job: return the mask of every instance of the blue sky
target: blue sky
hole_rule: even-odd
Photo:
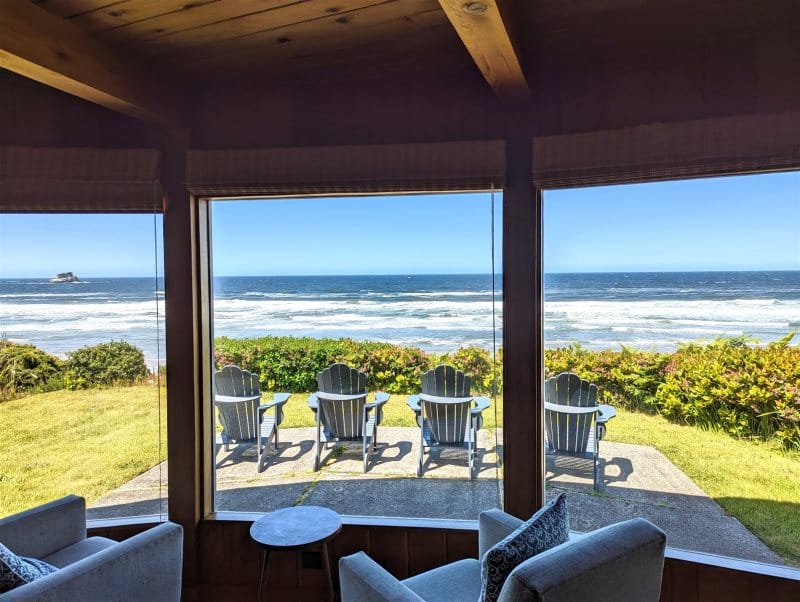
[[[164,255],[161,242],[162,216],[147,215],[47,214],[34,215],[0,214],[0,278],[49,278],[59,272],[71,271],[80,277],[113,276],[153,276],[155,269],[155,257]],[[158,254],[154,246],[155,231],[158,235]],[[159,273],[163,268],[163,262],[159,261]]]
[[[545,270],[549,272],[670,271],[800,269],[800,172],[782,173],[552,191],[545,193]]]
[[[395,196],[269,200],[256,203],[250,201],[222,201],[214,203],[212,214],[214,257],[214,273],[220,275],[388,274],[431,273],[491,273],[491,193],[480,194]],[[501,194],[496,195],[498,246],[501,226]]]
[[[800,172],[553,191],[545,192],[545,270],[549,272],[800,269]],[[212,210],[215,275],[453,273],[490,272],[491,268],[491,206],[489,193],[474,194],[232,201],[214,202]],[[145,215],[0,215],[0,277],[49,277],[60,271],[72,271],[81,276],[152,276],[154,271],[154,217]],[[499,270],[501,195],[496,194],[496,262]],[[155,229],[160,235],[161,218],[156,216]]]

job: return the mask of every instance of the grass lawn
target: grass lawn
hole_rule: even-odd
[[[159,463],[159,389],[153,386],[142,386],[101,390],[52,392],[0,403],[0,421],[5,436],[0,440],[0,515],[15,512],[69,493],[79,493],[92,501]],[[800,453],[784,453],[776,445],[734,440],[721,433],[672,424],[659,417],[620,410],[608,428],[608,440],[653,446],[663,453],[724,508],[791,564],[800,565]],[[284,428],[313,426],[313,415],[306,405],[307,394],[296,394],[286,403]],[[405,404],[406,395],[393,395],[385,407],[384,425],[414,427],[413,413]],[[484,428],[493,428],[503,409],[500,399],[484,412]],[[161,390],[161,420],[162,454],[166,455],[166,394]]]
[[[0,403],[0,422],[3,433],[0,443],[0,516],[19,511],[70,493],[79,493],[90,502],[159,463],[159,389],[151,384],[132,387],[98,390],[50,392]],[[166,457],[166,392],[161,389],[161,423],[162,455]]]
[[[730,514],[734,516],[790,564],[800,566],[800,453],[783,451],[774,444],[735,440],[723,433],[673,424],[660,417],[633,412],[619,411],[618,416],[609,423],[607,440],[652,446],[659,450]]]

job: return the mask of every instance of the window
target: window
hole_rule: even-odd
[[[166,398],[164,386],[164,331],[161,216],[157,214],[0,214],[0,421],[3,425],[0,514],[10,514],[73,492],[87,498],[88,519],[107,519],[146,515],[166,515]]]
[[[547,494],[568,490],[574,529],[588,530],[634,516],[643,516],[664,528],[673,547],[778,564],[796,564],[800,558],[800,527],[796,510],[800,497],[800,432],[797,427],[800,346],[794,335],[800,324],[800,176],[797,172],[549,191],[544,194],[545,368],[548,377],[569,371],[598,386],[598,401],[616,408],[599,448],[600,495],[593,493],[593,462],[562,452],[547,453]]]
[[[245,404],[217,397],[214,427],[215,511],[263,512],[298,504],[326,505],[346,515],[475,519],[481,510],[500,505],[502,424],[501,366],[502,312],[499,247],[501,195],[488,192],[469,194],[209,200],[213,303],[214,372],[231,364],[255,374],[262,391],[261,404],[271,402],[275,393],[289,393],[278,432],[277,450],[271,441],[263,456],[239,418],[250,411]],[[424,456],[421,478],[417,478],[420,429],[406,398],[420,392],[420,375],[440,363],[451,364],[472,377],[471,396],[486,398],[476,445],[475,480],[470,480],[467,449],[434,448]],[[389,395],[375,439],[377,449],[364,461],[362,441],[332,443],[320,451],[319,470],[315,470],[318,416],[307,401],[319,389],[316,374],[338,361],[365,373],[369,403],[378,391]],[[221,382],[229,376],[216,375],[216,394],[230,393]],[[352,419],[361,424],[358,407]]]

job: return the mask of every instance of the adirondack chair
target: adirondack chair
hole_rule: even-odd
[[[547,380],[545,384],[545,428],[546,444],[551,452],[586,458],[593,462],[593,475],[594,489],[600,491],[599,451],[599,442],[605,434],[606,422],[616,414],[612,406],[597,404],[598,387],[572,373],[564,372]]]
[[[366,374],[341,363],[336,363],[317,374],[318,391],[310,396],[308,400],[309,406],[316,415],[316,430],[314,470],[319,470],[322,450],[330,443],[345,441],[362,441],[363,469],[367,473],[369,455],[375,451],[378,426],[383,418],[383,406],[389,399],[390,395],[380,392],[376,393],[374,401],[367,403]]]
[[[471,378],[450,365],[440,365],[421,376],[421,394],[408,397],[407,403],[415,412],[420,429],[420,438],[417,477],[423,476],[424,453],[434,447],[465,447],[468,451],[468,467],[471,480],[475,478],[475,472],[477,449],[477,433],[482,424],[482,411],[490,406],[489,398],[471,396],[470,392]]]
[[[230,451],[230,443],[254,442],[257,446],[257,470],[262,473],[265,454],[271,439],[277,450],[279,437],[279,426],[283,419],[283,406],[290,397],[290,393],[275,393],[272,400],[266,404],[260,404],[261,395],[258,376],[233,365],[228,365],[215,373],[215,404],[222,429],[221,438],[226,451]],[[274,410],[271,414],[267,413],[270,409]]]

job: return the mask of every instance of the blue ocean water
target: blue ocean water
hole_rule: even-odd
[[[488,274],[458,275],[219,277],[214,280],[214,327],[216,336],[245,337],[272,335],[338,337],[382,341],[440,352],[472,344],[489,349],[496,343],[502,345],[502,280]],[[619,348],[620,344],[643,349],[672,350],[681,342],[712,339],[718,336],[751,336],[765,343],[780,338],[793,329],[800,329],[800,271],[738,272],[547,274],[545,278],[545,346],[555,347],[577,342],[590,349]],[[46,279],[0,279],[0,335],[16,341],[32,343],[60,356],[81,346],[109,340],[127,340],[144,349],[149,365],[164,363],[163,282],[150,278],[89,278],[79,283],[51,283]]]

